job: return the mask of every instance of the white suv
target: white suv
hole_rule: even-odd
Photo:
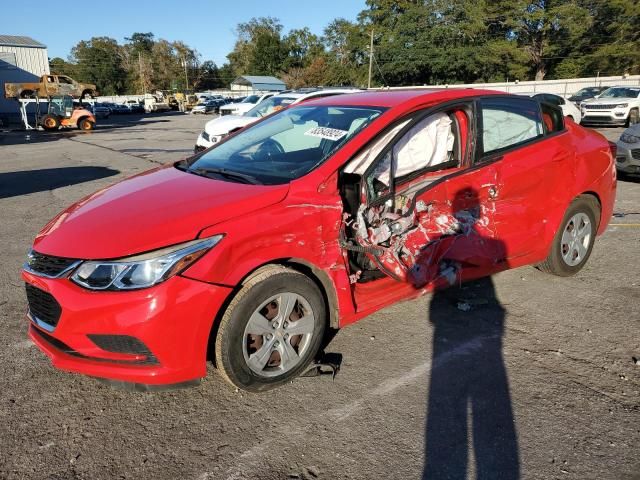
[[[242,115],[249,111],[256,105],[268,98],[273,96],[277,93],[267,93],[260,95],[250,95],[245,98],[242,102],[228,104],[220,107],[220,116],[229,115]]]
[[[633,87],[617,86],[609,88],[603,92],[596,98],[591,99],[584,101],[581,105],[583,124],[592,124],[623,125],[627,126],[640,123],[640,87]]]
[[[346,88],[326,88],[310,91],[295,91],[279,94],[271,97],[257,104],[253,108],[243,115],[231,115],[221,116],[206,123],[204,131],[199,135],[193,152],[198,152],[204,150],[217,143],[231,133],[259,120],[259,119],[272,113],[292,105],[311,99],[348,93],[353,93],[360,92],[360,89]]]

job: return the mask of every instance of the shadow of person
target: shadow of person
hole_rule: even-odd
[[[492,278],[485,277],[459,286],[436,290],[430,302],[429,317],[434,329],[425,444],[425,461],[423,476],[424,480],[455,479],[466,479],[472,469],[469,465],[472,452],[477,479],[519,479],[518,446],[507,375],[502,353],[505,311],[497,298]],[[443,260],[461,263],[463,255],[474,259],[473,264],[461,268],[476,268],[480,272],[490,270],[489,263],[503,262],[506,257],[504,244],[493,236],[487,237],[482,234],[491,230],[480,204],[476,190],[466,189],[459,192],[453,204],[453,211],[465,210],[456,218],[470,218],[465,213],[471,212],[476,225],[465,231],[464,248],[451,248],[452,259],[445,255]],[[488,254],[496,258],[480,258]]]

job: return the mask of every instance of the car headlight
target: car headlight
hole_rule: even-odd
[[[183,271],[199,259],[222,239],[223,235],[217,235],[204,240],[200,239],[165,248],[144,254],[111,261],[85,261],[77,268],[71,276],[71,280],[82,287],[93,290],[129,290],[147,288],[162,282]]]
[[[614,107],[617,108],[626,108],[628,107],[628,103],[621,103],[623,104],[618,104]]]
[[[640,136],[633,135],[631,134],[623,133],[620,138],[620,141],[625,142],[623,143],[631,144],[640,142]]]

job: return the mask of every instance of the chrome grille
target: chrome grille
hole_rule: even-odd
[[[588,110],[610,110],[614,109],[617,105],[618,104],[602,104],[596,105],[586,104],[581,105]]]
[[[75,259],[45,255],[32,250],[28,255],[27,261],[24,266],[26,270],[28,270],[35,274],[47,277],[57,277],[70,269],[80,261]]]

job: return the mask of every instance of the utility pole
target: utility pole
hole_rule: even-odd
[[[372,28],[371,32],[370,41],[370,55],[369,62],[368,83],[368,88],[371,88],[372,71],[373,59],[374,52],[373,51],[373,38],[374,32]]]
[[[186,57],[183,57],[183,64],[185,71],[185,76],[186,90],[190,89],[189,88],[188,76],[187,69],[187,62]]]
[[[141,52],[139,50],[138,54],[139,60],[139,73],[141,88],[144,94],[146,95],[146,85],[144,79],[143,72],[143,68]]]

